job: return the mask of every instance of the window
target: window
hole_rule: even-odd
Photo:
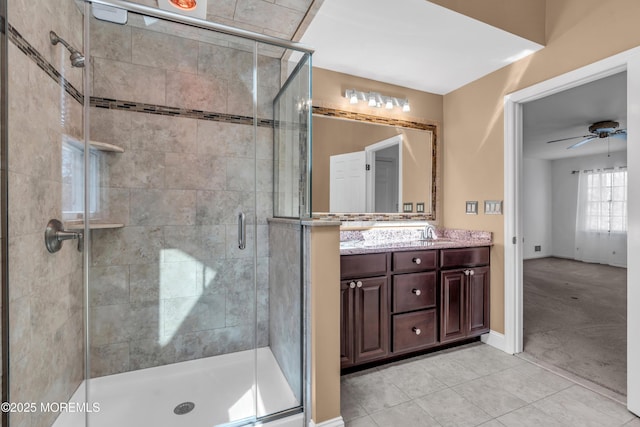
[[[579,201],[578,209],[584,214],[582,227],[584,231],[597,232],[626,233],[627,229],[627,170],[612,170],[608,171],[587,172],[580,177],[581,194]]]
[[[66,136],[64,137],[62,145],[62,171],[63,193],[62,197],[63,219],[67,220],[82,219],[84,210],[84,159],[85,145],[81,142]],[[89,154],[89,172],[90,194],[89,206],[90,212],[89,217],[94,218],[98,216],[100,205],[99,183],[100,169],[100,157],[98,151],[90,149]]]

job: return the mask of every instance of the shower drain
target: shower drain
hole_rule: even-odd
[[[178,404],[174,409],[174,413],[177,415],[182,415],[186,414],[190,412],[194,409],[195,405],[193,402],[185,402]]]

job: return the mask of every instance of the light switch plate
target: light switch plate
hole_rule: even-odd
[[[479,214],[478,213],[478,201],[466,201],[466,214],[475,215]]]
[[[409,203],[403,203],[403,212],[408,213],[414,212],[413,211],[413,203],[411,202]]]
[[[416,203],[416,212],[419,213],[424,213],[424,206],[425,206],[424,202],[419,202],[421,203]]]
[[[485,200],[484,203],[484,213],[488,215],[501,215],[502,213],[502,206],[503,202],[502,201],[492,200]]]

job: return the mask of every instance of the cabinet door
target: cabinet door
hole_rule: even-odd
[[[350,284],[355,282],[351,280],[346,281],[342,281],[340,288],[340,301],[341,305],[340,316],[340,352],[341,368],[344,368],[353,365],[354,361],[354,321],[353,304],[355,289],[350,288]]]
[[[354,323],[355,331],[355,363],[361,363],[383,357],[388,354],[389,342],[389,308],[387,282],[387,277],[376,277],[364,279],[356,279],[357,286],[355,290],[355,319]]]
[[[468,289],[467,293],[468,307],[468,320],[467,324],[469,336],[476,336],[485,333],[489,331],[489,290],[490,286],[489,273],[489,267],[478,267],[470,270],[470,274],[468,277]]]
[[[466,310],[465,299],[465,289],[466,277],[463,270],[453,270],[441,273],[441,308],[440,331],[440,340],[442,343],[465,337],[466,333],[465,314]]]

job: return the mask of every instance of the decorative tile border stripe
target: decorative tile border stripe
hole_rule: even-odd
[[[397,119],[377,116],[341,110],[331,108],[312,106],[312,113],[319,115],[367,122],[409,128],[432,131],[435,134],[437,127],[433,125],[416,122]]]
[[[193,119],[215,121],[249,125],[253,125],[254,121],[254,117],[213,112],[191,109],[144,103],[120,100],[98,97],[90,97],[90,103],[91,107],[128,111],[168,116]],[[274,121],[270,119],[258,118],[257,125],[261,127],[273,127]]]
[[[249,125],[253,125],[254,121],[253,117],[212,112],[136,102],[97,97],[91,97],[90,102],[92,107],[141,112],[160,115],[233,123]],[[63,87],[68,94],[81,104],[85,101],[83,94],[61,75],[59,71],[11,25],[8,24],[9,39],[17,48],[38,65],[46,74]],[[258,118],[257,125],[261,127],[273,127],[274,121],[270,119]]]
[[[44,72],[63,87],[68,94],[81,104],[83,103],[83,94],[78,90],[67,80],[61,75],[55,67],[44,58],[42,54],[35,49],[11,24],[7,24],[9,40],[28,57],[34,61]]]
[[[330,220],[347,222],[352,221],[388,221],[411,220],[415,221],[430,220],[434,219],[432,215],[421,214],[385,213],[335,213],[315,212],[311,215],[313,220]]]

